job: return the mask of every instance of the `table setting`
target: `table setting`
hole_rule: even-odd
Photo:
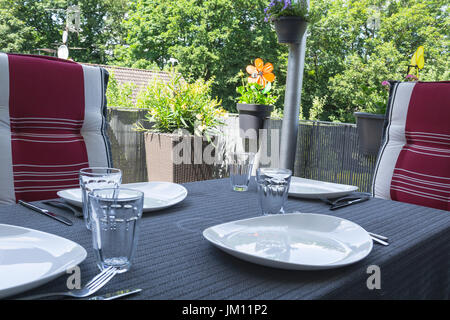
[[[286,212],[284,206],[288,197],[311,199],[318,199],[330,205],[330,211],[369,200],[369,194],[355,193],[359,187],[311,180],[292,176],[291,170],[278,168],[257,168],[256,173],[257,194],[261,213],[259,217],[229,222],[214,226],[205,230],[202,235],[214,246],[234,256],[253,263],[271,267],[294,270],[316,270],[338,268],[361,260],[371,253],[373,242],[388,246],[388,237],[368,232],[355,223],[338,217],[312,213]],[[232,190],[236,192],[247,192],[255,155],[249,152],[231,153],[227,163],[230,167],[230,181]]]
[[[431,297],[445,295],[446,283],[414,291],[423,282],[417,281],[420,275],[439,276],[445,268],[447,242],[450,219],[435,209],[373,198],[351,186],[319,182],[293,176],[290,170],[278,168],[258,168],[255,176],[251,176],[254,154],[232,154],[227,164],[230,174],[228,178],[179,184],[167,182],[150,182],[122,184],[114,168],[91,168],[88,179],[80,178],[80,188],[62,190],[57,193],[60,198],[0,207],[0,248],[0,275],[11,274],[8,281],[0,281],[0,298],[13,299],[65,298],[98,300],[125,299],[315,299],[367,298],[374,299],[394,297],[407,287],[406,296],[419,292]],[[383,289],[367,290],[367,266],[378,265],[383,271]],[[79,267],[83,285],[68,290],[70,270]],[[423,255],[435,257],[436,263],[424,265]],[[400,270],[410,276],[408,281],[396,279]],[[412,265],[422,268],[418,275],[408,268]],[[113,178],[104,177],[112,172]]]
[[[182,185],[166,182],[133,183],[121,185],[122,173],[120,169],[112,168],[85,168],[79,171],[80,188],[65,189],[57,192],[59,199],[41,201],[43,204],[55,208],[69,210],[75,218],[82,218],[87,229],[92,232],[92,242],[94,254],[100,273],[94,277],[82,288],[66,291],[45,293],[27,296],[20,299],[31,300],[50,297],[65,296],[76,298],[87,298],[94,300],[111,300],[139,293],[142,289],[126,289],[100,296],[90,297],[108,283],[116,274],[127,272],[131,266],[131,262],[138,240],[140,219],[143,213],[155,211],[170,207],[184,200],[188,192]],[[9,296],[26,291],[58,277],[68,269],[78,265],[85,260],[88,254],[84,247],[63,237],[32,229],[10,225],[0,224],[0,245],[3,250],[0,262],[0,273],[3,279],[0,284],[0,298]],[[74,220],[66,215],[52,211],[34,203],[18,200],[18,204],[68,226],[73,226]]]

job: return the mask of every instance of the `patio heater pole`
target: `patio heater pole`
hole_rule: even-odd
[[[285,95],[284,106],[284,112],[281,131],[280,152],[280,167],[294,170],[295,154],[297,143],[301,94],[303,77],[304,64],[306,45],[306,32],[305,32],[300,43],[289,43],[289,49],[288,64]]]

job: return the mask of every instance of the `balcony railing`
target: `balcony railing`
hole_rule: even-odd
[[[354,185],[358,186],[361,191],[370,192],[373,172],[377,156],[363,154],[359,149],[358,137],[356,125],[352,124],[324,122],[320,121],[300,121],[299,128],[298,142],[296,148],[296,157],[294,175],[310,179]],[[147,181],[147,172],[144,139],[144,134],[133,129],[134,123],[145,120],[146,110],[130,110],[109,108],[109,135],[111,142],[114,165],[123,170],[124,183]],[[226,121],[223,140],[224,139],[229,148],[242,141],[239,135],[238,117],[232,114]],[[268,140],[273,142],[271,134],[273,129],[281,129],[281,119],[270,119],[266,124],[268,135]],[[223,170],[219,171],[218,176],[223,175]],[[268,147],[270,151],[270,141]]]

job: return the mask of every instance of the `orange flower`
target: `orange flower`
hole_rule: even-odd
[[[274,74],[272,73],[273,69],[273,64],[269,63],[264,64],[263,60],[259,58],[258,58],[254,61],[255,65],[249,65],[246,67],[246,71],[251,75],[248,77],[248,82],[251,83],[257,83],[263,87],[263,88],[266,86],[267,82],[273,82],[275,78]]]

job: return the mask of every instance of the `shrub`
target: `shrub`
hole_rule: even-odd
[[[151,81],[147,87],[138,94],[136,106],[140,108],[146,108],[150,109],[146,117],[153,125],[149,130],[164,133],[172,133],[180,129],[186,130],[191,134],[201,135],[204,134],[208,137],[219,125],[223,124],[220,117],[226,115],[225,111],[221,107],[221,101],[211,98],[211,88],[212,80],[206,81],[200,79],[192,83],[186,82],[181,76],[172,71],[170,74],[170,81],[167,83],[156,77]],[[145,130],[142,125],[138,125],[138,130]]]
[[[112,72],[109,77],[108,85],[106,93],[107,101],[109,107],[134,108],[134,104],[132,95],[134,89],[136,85],[132,83],[119,84],[115,78],[114,74]]]

